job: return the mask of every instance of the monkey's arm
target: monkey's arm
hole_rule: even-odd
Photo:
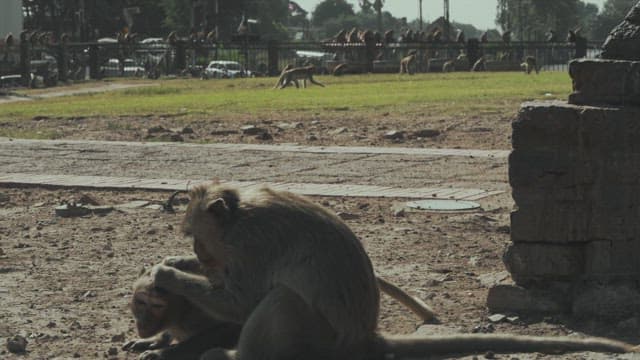
[[[377,276],[378,285],[380,290],[396,300],[408,308],[418,316],[426,323],[439,323],[439,322],[435,313],[428,305],[421,300],[410,295],[395,285]]]
[[[188,272],[193,273],[201,273],[200,263],[195,255],[191,256],[170,256],[166,257],[162,260],[162,264],[171,267],[175,268],[179,270]]]
[[[246,318],[240,307],[228,291],[221,287],[214,287],[206,276],[198,275],[189,273],[160,264],[154,266],[151,271],[151,276],[155,285],[174,294],[182,296],[194,305],[210,316],[218,320],[241,324],[246,320]]]

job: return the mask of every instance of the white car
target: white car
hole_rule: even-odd
[[[203,74],[203,78],[227,78],[248,77],[252,77],[255,75],[250,71],[245,69],[240,63],[236,61],[219,60],[215,60],[210,62],[204,70]]]

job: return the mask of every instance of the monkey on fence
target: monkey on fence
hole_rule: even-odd
[[[182,296],[213,318],[243,325],[236,350],[214,349],[207,351],[201,359],[277,360],[282,359],[375,359],[475,353],[487,351],[500,352],[537,352],[582,351],[633,352],[636,348],[624,343],[600,338],[538,337],[486,334],[442,336],[384,336],[376,333],[379,308],[379,290],[371,262],[359,240],[340,218],[303,197],[266,188],[240,190],[222,185],[202,185],[192,189],[183,224],[184,235],[193,237],[193,250],[209,279],[164,265],[155,265],[150,274],[155,286]],[[215,286],[220,280],[224,286]]]
[[[417,56],[417,54],[416,50],[413,50],[409,51],[408,55],[401,59],[400,64],[400,69],[399,74],[408,73],[409,75],[413,75],[413,71],[411,69],[414,63]]]
[[[313,78],[313,74],[315,71],[315,66],[310,65],[302,67],[292,68],[282,72],[278,81],[275,88],[283,89],[293,82],[298,89],[300,79],[303,83],[303,88],[307,88],[307,79],[312,83],[322,87],[325,86]]]
[[[535,57],[531,56],[527,56],[524,61],[520,66],[523,71],[527,74],[529,74],[533,71],[535,71],[537,75],[538,73],[539,75],[539,68],[537,65],[537,61]]]

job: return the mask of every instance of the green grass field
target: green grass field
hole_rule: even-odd
[[[318,80],[327,86],[323,88],[313,85],[306,89],[289,88],[282,90],[272,90],[275,78],[211,80],[182,79],[158,81],[159,86],[131,89],[106,93],[63,97],[27,102],[20,102],[0,105],[0,120],[4,122],[20,121],[38,116],[59,117],[103,117],[131,115],[168,114],[180,114],[185,117],[228,116],[247,114],[270,114],[284,112],[306,113],[311,115],[324,112],[345,111],[360,113],[365,116],[370,113],[390,111],[409,114],[424,114],[428,116],[478,114],[517,109],[522,101],[537,99],[566,99],[571,89],[571,83],[567,73],[545,72],[538,75],[527,76],[521,73],[464,73],[403,75],[391,74],[362,75],[338,77],[318,76]]]

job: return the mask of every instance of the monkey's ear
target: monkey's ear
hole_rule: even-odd
[[[207,210],[212,213],[216,215],[221,216],[225,214],[229,211],[229,208],[226,202],[223,198],[217,198],[217,199],[210,201],[207,205]]]

